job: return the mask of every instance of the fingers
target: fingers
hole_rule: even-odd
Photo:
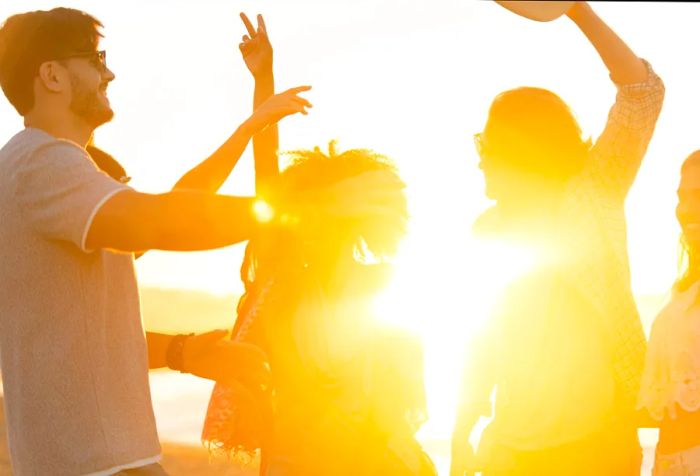
[[[249,36],[252,37],[255,35],[256,31],[252,24],[248,18],[245,14],[245,13],[241,12],[240,14],[240,18],[241,18],[245,26]]]
[[[291,96],[291,100],[299,105],[303,106],[302,111],[298,111],[304,113],[302,114],[307,114],[307,112],[304,108],[311,108],[314,106],[308,100],[298,95],[299,94],[311,90],[311,86],[298,86],[300,87],[290,88],[281,94],[284,95]]]
[[[302,97],[294,95],[291,99],[297,103],[303,106],[308,108],[312,108],[313,106],[309,101]]]
[[[225,354],[229,356],[229,364],[235,366],[239,371],[241,375],[247,375],[253,377],[263,384],[269,384],[270,376],[270,369],[266,354],[258,347],[251,344],[229,341],[223,341],[216,344],[225,351],[228,350]]]
[[[228,331],[221,329],[215,330],[194,336],[193,337],[197,342],[204,346],[208,344],[212,344],[224,338],[228,335]]]
[[[311,86],[301,86],[297,87],[291,88],[278,95],[283,98],[288,99],[292,102],[284,105],[286,106],[290,106],[293,112],[301,112],[306,115],[307,111],[303,108],[309,108],[313,107],[312,103],[305,98],[298,96],[298,94],[311,90]],[[300,109],[296,106],[301,106],[301,109]]]
[[[257,17],[258,27],[258,31],[261,32],[265,32],[266,34],[266,26],[262,15],[258,13]]]
[[[312,89],[312,87],[308,85],[304,85],[306,86],[300,86],[288,89],[281,94],[284,94],[289,93],[294,94],[298,94],[302,92],[308,91]]]

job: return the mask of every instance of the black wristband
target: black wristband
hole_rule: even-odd
[[[168,368],[184,373],[183,368],[183,353],[185,341],[195,334],[189,333],[191,334],[179,334],[174,336],[169,343],[166,353],[166,363]]]

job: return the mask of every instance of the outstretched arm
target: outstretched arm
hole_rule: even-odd
[[[258,132],[273,125],[286,116],[297,113],[307,114],[305,108],[311,105],[298,94],[311,89],[307,86],[292,88],[275,96],[268,96],[249,118],[241,124],[238,128],[211,156],[184,175],[175,185],[174,190],[192,190],[215,193],[225,181],[235,166],[251,138]]]
[[[250,344],[230,341],[226,338],[228,333],[224,330],[215,330],[202,334],[178,337],[180,346],[175,340],[176,336],[151,332],[146,332],[148,351],[149,368],[154,369],[167,367],[204,378],[225,383],[241,381],[256,389],[270,384],[270,371],[266,356],[262,350]]]

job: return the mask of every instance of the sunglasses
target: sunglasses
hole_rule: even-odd
[[[475,147],[479,156],[483,158],[485,154],[484,147],[485,149],[484,144],[483,133],[476,133],[473,137]]]
[[[54,59],[57,61],[75,58],[88,58],[88,60],[92,66],[102,73],[106,72],[107,68],[106,52],[104,49],[99,51],[84,52],[74,53],[60,58]]]

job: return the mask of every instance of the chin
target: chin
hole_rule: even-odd
[[[684,236],[684,240],[690,254],[697,256],[700,251],[700,236],[694,236],[686,234]]]
[[[485,195],[488,199],[496,201],[498,200],[499,196],[493,189],[494,188],[487,185],[486,186],[484,192]]]
[[[96,128],[102,125],[111,121],[114,116],[114,111],[108,107],[103,110],[97,112],[90,118],[90,122],[93,127]]]

